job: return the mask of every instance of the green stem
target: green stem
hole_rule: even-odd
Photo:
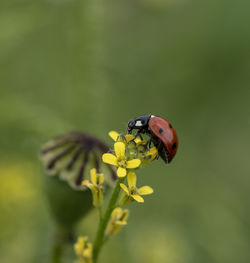
[[[120,182],[121,184],[124,180],[124,178],[119,178],[114,189],[111,197],[109,202],[105,213],[99,224],[98,229],[94,243],[93,252],[93,262],[96,263],[97,263],[98,256],[100,252],[102,246],[104,242],[104,237],[106,228],[112,212],[116,205],[117,200],[120,192]]]
[[[99,216],[99,220],[101,223],[102,217],[102,207],[100,206],[98,208]]]

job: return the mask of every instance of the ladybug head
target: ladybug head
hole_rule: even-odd
[[[135,124],[136,124],[135,120],[132,120],[128,122],[127,129],[128,133],[131,133],[134,128],[135,128]]]
[[[130,133],[131,133],[133,129],[137,129],[141,130],[146,128],[148,126],[148,122],[151,116],[152,115],[144,115],[142,116],[137,117],[134,119],[129,121],[128,124],[127,129],[129,134]]]

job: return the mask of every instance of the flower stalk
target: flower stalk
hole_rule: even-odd
[[[105,213],[103,217],[100,221],[96,236],[94,243],[93,252],[93,263],[96,263],[98,259],[99,254],[102,246],[105,240],[105,231],[112,212],[116,206],[116,205],[119,195],[121,189],[119,184],[123,182],[125,178],[119,178],[117,181],[111,197],[109,201],[108,206]]]
[[[106,241],[112,236],[118,233],[123,226],[127,225],[127,219],[129,215],[129,210],[121,208],[120,206],[127,205],[132,202],[143,203],[144,201],[141,195],[148,195],[153,193],[153,189],[149,186],[145,186],[137,188],[136,184],[137,178],[135,171],[141,168],[156,158],[158,154],[156,147],[148,148],[148,142],[131,134],[124,135],[113,131],[108,134],[114,141],[114,149],[102,155],[102,162],[116,168],[117,180],[109,201],[105,210],[103,208],[103,192],[105,195],[105,187],[106,179],[104,175],[95,169],[90,170],[91,180],[83,180],[81,185],[90,189],[92,194],[93,205],[98,209],[99,215],[99,223],[95,239],[93,245],[88,241],[88,247],[86,247],[77,253],[79,263],[97,263],[101,249]],[[76,243],[76,247],[84,247],[79,245],[80,243]],[[84,252],[87,256],[83,256]],[[120,194],[122,189],[121,197]]]

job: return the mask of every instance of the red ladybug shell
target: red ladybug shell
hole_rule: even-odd
[[[178,146],[178,139],[177,134],[175,130],[171,124],[166,120],[164,118],[153,116],[151,116],[151,117],[148,124],[150,129],[155,136],[159,138],[168,154],[168,162],[170,162],[176,154]]]

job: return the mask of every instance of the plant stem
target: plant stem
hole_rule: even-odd
[[[102,246],[104,242],[104,237],[106,228],[112,212],[116,205],[117,200],[120,192],[120,182],[121,184],[124,180],[124,178],[119,178],[116,184],[111,197],[108,204],[106,211],[103,217],[100,221],[98,228],[98,229],[94,243],[93,252],[93,262],[96,263],[97,263],[98,256]]]
[[[102,207],[100,205],[98,208],[99,215],[99,219],[100,223],[102,219],[103,214],[102,216]]]

